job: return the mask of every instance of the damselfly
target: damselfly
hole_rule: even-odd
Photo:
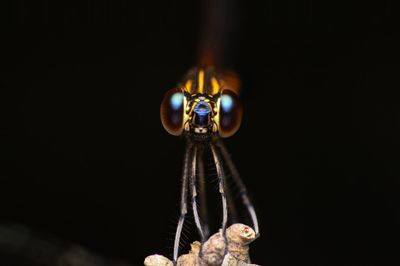
[[[183,135],[186,139],[181,193],[180,216],[177,227],[175,237],[173,259],[177,261],[181,234],[186,215],[188,211],[188,194],[190,190],[191,205],[197,229],[203,243],[208,236],[207,213],[204,206],[200,206],[200,213],[197,204],[197,197],[201,198],[199,202],[204,203],[205,194],[204,189],[198,187],[198,183],[204,183],[204,175],[203,150],[205,146],[210,148],[217,172],[222,203],[222,221],[221,232],[226,241],[225,231],[228,223],[228,199],[226,183],[226,170],[228,170],[239,188],[242,201],[250,215],[257,237],[259,233],[258,222],[254,207],[250,201],[246,188],[224,144],[222,139],[233,135],[239,128],[242,118],[242,107],[237,94],[238,89],[237,82],[228,82],[233,78],[226,79],[213,67],[201,67],[190,70],[179,85],[167,92],[162,102],[160,112],[162,124],[169,133],[176,136]],[[199,178],[200,182],[195,179]]]

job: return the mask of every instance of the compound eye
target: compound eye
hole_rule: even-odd
[[[241,123],[242,117],[242,107],[239,99],[237,95],[231,90],[226,89],[222,91],[220,98],[219,115],[219,135],[224,138],[232,136],[239,128]]]
[[[160,111],[161,121],[166,131],[171,134],[176,136],[181,134],[183,130],[184,103],[184,94],[182,88],[175,88],[168,91],[165,95],[161,105]]]

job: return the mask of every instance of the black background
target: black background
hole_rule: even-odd
[[[1,49],[0,222],[5,223],[21,223],[66,241],[82,245],[94,253],[140,265],[147,254],[160,253],[170,256],[178,210],[180,179],[184,140],[165,133],[159,119],[159,105],[165,91],[172,87],[194,63],[200,27],[199,3],[192,1],[89,1],[75,3],[68,1],[11,1],[2,3]],[[230,67],[242,76],[245,116],[240,131],[226,142],[253,196],[261,221],[262,237],[252,245],[253,261],[265,265],[388,265],[399,264],[399,180],[400,120],[399,98],[394,94],[399,87],[398,62],[399,48],[395,1],[356,2],[352,1],[243,1],[238,4],[235,50]]]

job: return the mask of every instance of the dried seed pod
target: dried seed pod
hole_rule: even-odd
[[[213,235],[202,245],[197,241],[192,243],[190,252],[179,257],[177,262],[177,266],[258,266],[255,264],[250,264],[249,253],[249,245],[256,237],[254,230],[248,226],[241,224],[232,224],[226,231],[226,236],[228,244],[226,248],[224,237],[222,235],[221,231]],[[173,266],[173,263],[168,259],[159,255],[154,255],[146,258],[145,263],[146,266]]]
[[[221,233],[222,232],[218,232],[210,237],[203,245],[202,250],[202,255],[201,257],[204,262],[207,265],[214,266],[221,265],[223,261],[225,255],[225,251],[226,247],[224,238]]]
[[[173,262],[171,261],[167,258],[161,255],[152,255],[145,258],[144,265],[147,266],[173,266]]]
[[[249,248],[248,244],[254,240],[256,236],[255,231],[247,225],[237,223],[230,226],[226,231],[228,242],[228,250],[229,254],[236,258],[237,260],[245,262],[249,262]]]
[[[238,223],[236,223],[228,227],[226,231],[227,235],[229,241],[242,244],[243,245],[247,245],[253,241],[256,237],[255,231],[250,227],[244,224]]]
[[[191,244],[191,249],[189,253],[189,254],[182,255],[178,258],[177,265],[178,266],[198,266],[202,265],[200,261],[199,254],[201,247],[201,243],[197,241],[196,241]]]
[[[194,254],[184,254],[179,257],[177,261],[177,266],[196,266],[200,265],[199,262],[199,256]]]
[[[237,259],[230,254],[228,253],[225,257],[223,262],[221,266],[260,266],[255,264],[250,264],[243,261]]]
[[[190,253],[192,253],[198,255],[200,253],[201,247],[201,243],[198,241],[196,241],[191,244],[191,248]]]

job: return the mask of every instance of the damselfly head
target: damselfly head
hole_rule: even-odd
[[[162,124],[166,130],[173,135],[180,135],[185,133],[190,134],[196,137],[207,138],[216,134],[222,137],[228,137],[234,134],[240,126],[242,117],[242,108],[238,97],[233,91],[226,89],[214,95],[199,93],[191,94],[183,88],[174,88],[167,92],[162,102],[160,112]]]

